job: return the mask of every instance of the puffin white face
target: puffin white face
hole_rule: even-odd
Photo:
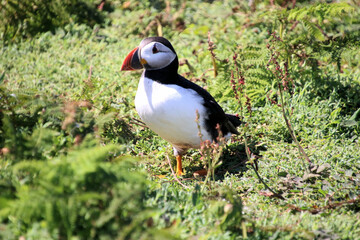
[[[140,61],[143,66],[147,69],[151,70],[155,70],[164,68],[170,64],[176,57],[176,55],[172,50],[161,43],[157,42],[152,42],[141,48],[140,55]]]

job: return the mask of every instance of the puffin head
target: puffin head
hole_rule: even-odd
[[[140,45],[132,50],[126,57],[121,67],[121,71],[141,69],[144,68],[147,70],[157,70],[165,68],[171,64],[176,59],[177,61],[177,55],[175,51],[170,42],[166,39],[162,37],[149,37],[141,41]]]

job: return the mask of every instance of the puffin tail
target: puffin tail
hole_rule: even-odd
[[[243,123],[238,116],[230,114],[226,114],[226,115],[228,119],[230,124],[228,125],[231,125],[227,128],[229,129],[231,133],[235,134],[239,134],[239,133],[236,129],[236,127],[240,126]]]
[[[231,123],[232,123],[234,127],[238,127],[239,126],[243,123],[238,116],[230,114],[226,114],[226,115]]]

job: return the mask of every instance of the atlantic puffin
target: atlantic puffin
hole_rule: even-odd
[[[226,114],[216,101],[206,90],[178,74],[178,68],[179,64],[177,55],[173,47],[169,41],[162,37],[149,37],[142,40],[139,46],[133,49],[126,57],[121,67],[121,71],[144,69],[139,82],[135,100],[135,106],[139,116],[147,126],[161,137],[170,143],[173,147],[177,162],[177,174],[182,176],[182,155],[190,148],[200,148],[201,140],[200,140],[198,127],[199,125],[203,141],[208,140],[216,142],[219,134],[218,127],[219,125],[223,136],[228,138],[233,134],[239,134],[236,128],[242,123],[239,118],[234,115]],[[198,123],[194,120],[199,116]]]

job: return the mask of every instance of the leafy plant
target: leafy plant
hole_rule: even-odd
[[[23,229],[31,229],[36,226],[32,223],[43,221],[50,235],[56,238],[70,239],[75,236],[85,239],[111,238],[128,239],[140,234],[144,237],[144,232],[147,228],[146,222],[152,213],[144,205],[143,201],[146,191],[146,181],[143,174],[134,169],[134,159],[122,157],[107,161],[109,153],[114,156],[118,154],[119,148],[112,145],[104,147],[90,146],[94,145],[89,136],[84,142],[82,147],[75,151],[69,152],[68,156],[48,161],[36,161],[22,162],[13,166],[13,170],[19,181],[17,185],[17,199],[9,204],[9,216],[12,222],[19,226],[18,231],[27,234],[29,230],[23,231]],[[152,237],[151,230],[147,236]]]
[[[2,2],[2,6],[0,14],[1,35],[0,40],[2,40],[4,44],[15,42],[22,38],[28,38],[36,35],[37,33],[50,31],[54,32],[59,27],[63,27],[71,22],[84,23],[93,26],[96,24],[103,24],[105,20],[104,14],[97,10],[95,4],[82,1],[69,0],[63,1],[53,0],[49,1],[39,0],[34,1],[20,0],[6,0]]]

